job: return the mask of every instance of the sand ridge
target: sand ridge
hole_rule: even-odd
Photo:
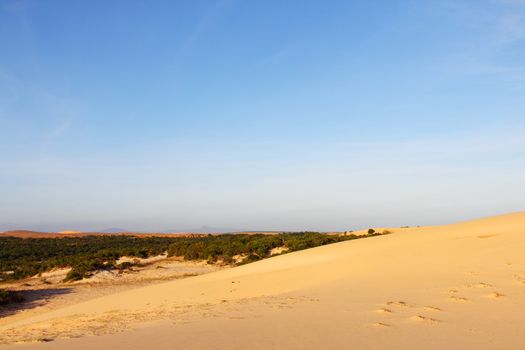
[[[26,342],[25,348],[87,349],[100,348],[125,349],[142,349],[154,344],[157,349],[172,349],[175,343],[182,348],[205,349],[252,347],[282,349],[352,348],[361,349],[397,348],[454,349],[521,349],[524,339],[525,316],[519,310],[525,309],[525,229],[525,211],[512,214],[443,226],[391,229],[394,234],[344,242],[279,256],[244,266],[181,280],[143,287],[95,299],[10,323],[1,327],[0,342],[9,343],[18,340]],[[36,344],[26,343],[41,340]]]

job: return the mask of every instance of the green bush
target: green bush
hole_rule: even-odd
[[[109,236],[94,236],[59,238],[32,238],[0,237],[0,280],[15,280],[38,274],[55,268],[72,267],[65,280],[74,281],[89,277],[94,271],[113,268],[123,269],[131,267],[128,262],[116,266],[117,259],[123,256],[146,258],[167,252],[169,256],[182,257],[187,260],[206,260],[210,263],[221,262],[227,264],[232,264],[236,255],[249,257],[242,263],[254,261],[269,257],[272,249],[278,247],[286,247],[289,252],[380,234],[371,229],[366,236],[346,235],[330,235],[314,232],[283,233],[274,235],[254,234],[227,234],[190,237],[175,237],[167,235],[163,237]]]
[[[99,259],[94,259],[82,260],[78,262],[72,266],[72,270],[68,272],[64,281],[74,281],[79,280],[90,277],[94,271],[106,269],[113,266],[113,264],[109,264],[105,263],[102,259],[98,258]]]
[[[34,238],[0,237],[0,280],[15,280],[38,274],[55,268],[66,267],[72,267],[73,269],[68,276],[68,280],[77,280],[88,276],[91,271],[104,268],[110,268],[120,256],[146,257],[160,254],[167,251],[169,244],[176,241],[180,237],[147,237],[141,238],[133,236],[87,236],[85,237],[51,238]]]

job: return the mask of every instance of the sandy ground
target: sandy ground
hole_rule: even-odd
[[[203,261],[185,261],[179,258],[168,258],[165,254],[144,259],[132,257],[121,257],[117,262],[130,262],[139,263],[141,266],[134,266],[130,269],[121,271],[115,270],[99,271],[89,278],[74,282],[62,282],[71,268],[55,269],[30,278],[12,282],[5,282],[0,284],[0,288],[21,291],[27,301],[17,307],[0,308],[0,327],[18,320],[49,312],[66,306],[75,304],[106,295],[113,294],[140,287],[182,278],[186,278],[216,271],[228,266],[211,265]]]
[[[23,342],[2,346],[1,349],[239,349],[445,349],[523,349],[525,342],[525,212],[445,226],[391,229],[395,234],[350,241],[283,255],[251,264],[199,276],[142,287],[74,304],[29,317],[11,317],[8,323],[0,326],[0,341],[4,343]]]

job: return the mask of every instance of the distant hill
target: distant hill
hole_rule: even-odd
[[[9,231],[2,232],[1,231],[0,236],[8,236],[24,238],[45,238],[62,237],[67,235],[69,234],[61,234],[54,232],[42,232],[27,230],[11,230]]]

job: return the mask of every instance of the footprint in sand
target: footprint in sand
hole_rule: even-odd
[[[468,298],[457,295],[458,292],[459,294],[459,289],[455,288],[448,289],[449,299],[450,300],[454,302],[469,302],[470,300]],[[468,286],[467,287],[468,289]]]
[[[423,310],[434,313],[443,311],[442,309],[436,306],[431,305],[421,306],[415,306],[407,302],[397,300],[399,301],[389,301],[384,304],[390,307],[382,307],[375,310],[377,313],[381,313],[386,315],[391,314],[399,312],[401,315],[405,314],[413,310],[418,309]],[[440,323],[442,321],[432,317],[420,314],[414,315],[411,316],[407,314],[405,319],[412,323],[433,324]],[[391,325],[383,322],[379,322],[374,324],[377,327],[390,327]],[[394,322],[396,322],[394,318]]]
[[[372,326],[378,328],[386,328],[390,327],[390,325],[382,322],[375,322],[377,323],[373,323]]]
[[[487,297],[493,299],[498,299],[504,297],[505,297],[505,295],[498,292],[493,292],[489,294],[488,293]]]
[[[410,320],[415,322],[422,323],[433,324],[441,322],[442,321],[433,318],[427,317],[420,315],[416,315],[411,317],[410,316]]]
[[[455,302],[464,303],[471,301],[468,298],[456,296],[454,295],[453,295],[449,297],[449,299]]]
[[[521,277],[523,276],[518,275],[514,275],[514,278],[515,282],[521,285],[525,286],[525,278]]]
[[[439,312],[444,311],[441,308],[433,306],[425,306],[424,309],[430,311],[435,311]]]
[[[381,309],[377,309],[376,312],[381,313],[392,313],[392,310],[387,308],[379,308]]]
[[[407,308],[412,307],[407,302],[401,301],[388,301],[386,304],[390,306],[394,306],[407,307]]]

